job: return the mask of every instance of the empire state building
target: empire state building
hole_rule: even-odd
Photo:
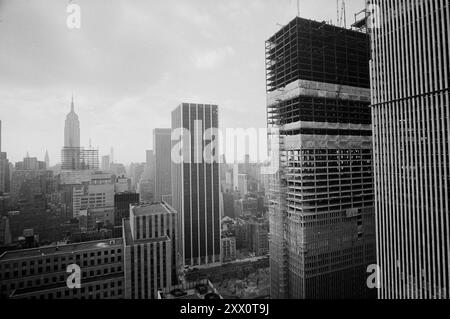
[[[65,122],[64,143],[65,148],[66,147],[70,147],[79,148],[80,146],[80,127],[78,115],[75,113],[74,108],[73,96],[72,95],[71,107],[71,111],[67,114]]]
[[[67,114],[65,122],[64,139],[64,146],[62,150],[62,170],[79,170],[81,167],[81,163],[82,151],[80,147],[80,127],[78,115],[75,113],[74,108],[73,96],[72,95],[71,107],[71,111]]]

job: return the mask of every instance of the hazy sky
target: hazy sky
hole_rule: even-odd
[[[145,161],[145,149],[152,149],[152,129],[158,127],[170,127],[170,112],[181,102],[211,103],[219,105],[220,127],[266,127],[264,41],[280,28],[278,24],[287,24],[297,13],[297,0],[71,0],[0,0],[0,119],[2,123],[2,147],[12,162],[20,161],[27,152],[42,159],[47,148],[52,165],[60,161],[60,151],[63,143],[64,119],[70,108],[71,93],[75,95],[75,110],[81,121],[81,144],[87,146],[92,139],[92,146],[99,147],[101,155],[106,155],[113,146],[116,161],[125,163]],[[336,20],[336,0],[300,0],[300,16],[317,20]],[[66,25],[67,7],[72,2],[81,7],[81,29],[69,29]],[[365,0],[347,0],[347,24],[354,20],[353,13],[362,9]]]

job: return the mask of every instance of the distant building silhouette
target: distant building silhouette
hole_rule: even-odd
[[[171,191],[172,193],[171,184],[171,129],[164,129],[158,128],[153,131],[154,162],[154,175],[155,185],[154,190],[155,194],[154,199],[156,201],[160,201],[164,200],[171,204]]]

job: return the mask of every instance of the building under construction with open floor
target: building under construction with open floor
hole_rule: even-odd
[[[338,27],[322,22],[317,22],[297,17],[266,41],[267,119],[269,130],[279,132],[279,171],[270,178],[269,198],[271,290],[271,298],[370,298],[376,296],[376,292],[367,288],[367,265],[376,264],[375,240],[371,113],[370,105],[369,38],[366,33]]]
[[[61,170],[99,170],[99,150],[93,148],[85,149],[81,147],[63,147],[62,152],[62,163]]]

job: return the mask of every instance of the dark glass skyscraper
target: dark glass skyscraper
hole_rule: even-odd
[[[7,154],[6,152],[2,152],[2,123],[0,119],[0,193],[6,193],[10,191],[10,175],[9,162],[7,158]]]
[[[366,34],[297,17],[266,41],[267,108],[269,129],[277,129],[279,133],[279,171],[270,178],[269,195],[271,298],[305,298],[309,299],[336,298],[367,298],[376,296],[375,290],[369,290],[366,284],[368,265],[375,263],[375,242],[371,115],[370,105],[369,40]]]
[[[179,250],[184,258],[184,264],[192,266],[220,262],[220,220],[219,197],[219,173],[218,148],[212,162],[206,159],[203,155],[206,148],[211,146],[211,139],[208,139],[208,129],[218,128],[218,107],[214,105],[195,104],[183,103],[172,112],[172,130],[179,139],[172,141],[172,205],[178,213],[179,223]],[[178,159],[177,155],[181,155]]]

